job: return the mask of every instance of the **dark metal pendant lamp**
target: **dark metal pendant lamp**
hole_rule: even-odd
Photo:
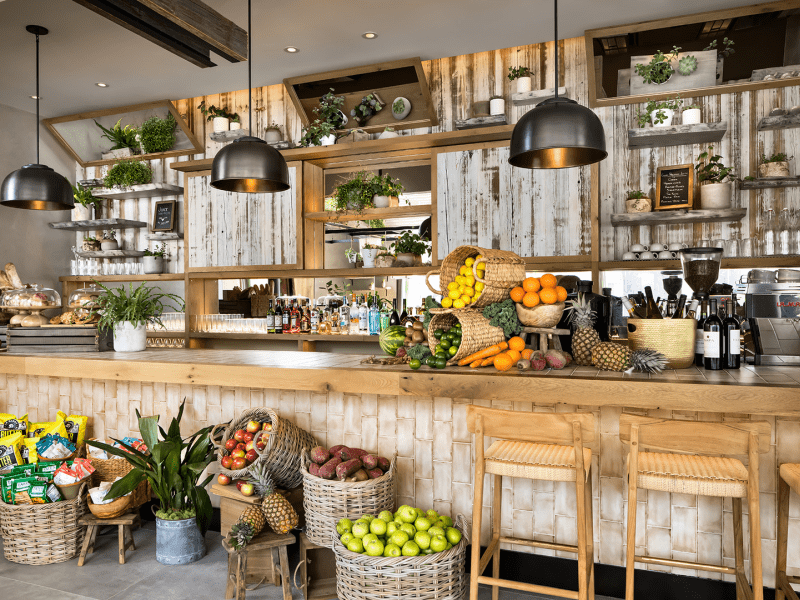
[[[39,36],[48,34],[48,30],[44,27],[29,25],[25,29],[36,36],[36,163],[26,165],[10,174],[4,179],[0,188],[0,204],[7,207],[38,210],[71,210],[74,206],[73,190],[68,180],[48,166],[40,164],[39,115],[40,92],[39,87]]]
[[[288,168],[285,160],[279,151],[271,147],[263,140],[256,136],[248,135],[234,141],[220,150],[216,155],[212,163],[210,185],[220,190],[243,193],[268,193],[284,191],[290,189]],[[254,126],[252,106],[252,49],[251,0],[248,0],[248,77],[249,99],[249,125],[251,133]]]
[[[558,96],[559,78],[557,15],[558,0],[554,0],[555,44],[555,97],[545,100],[524,115],[515,126],[511,138],[509,163],[516,167],[532,169],[555,169],[582,166],[595,163],[605,159],[607,155],[604,130],[601,122],[593,111],[571,99]]]

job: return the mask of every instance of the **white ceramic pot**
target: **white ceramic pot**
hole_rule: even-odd
[[[72,216],[73,220],[78,221],[88,220],[92,219],[93,213],[91,206],[84,206],[80,204],[76,203],[74,209]]]
[[[334,134],[329,134],[331,135],[321,137],[319,145],[322,146],[334,145],[336,142],[336,135]]]
[[[130,321],[124,321],[114,325],[113,335],[113,339],[114,350],[120,352],[136,352],[146,350],[147,333],[145,325],[141,324],[135,328]]]
[[[701,208],[705,210],[708,209],[721,209],[730,208],[731,204],[732,190],[732,182],[725,182],[723,183],[713,183],[701,185],[700,189],[701,201]]]
[[[264,138],[267,143],[275,143],[281,141],[282,137],[281,133],[279,129],[271,129],[269,128],[265,130],[265,138]]]
[[[399,205],[399,201],[398,197],[394,196],[374,195],[372,199],[375,208],[381,208],[394,207]]]
[[[670,109],[661,109],[650,112],[650,116],[652,127],[662,127],[671,126],[673,119],[674,115],[674,111]],[[657,112],[664,113],[665,117],[663,122],[657,124],[655,121]]]
[[[119,245],[116,240],[101,240],[101,250],[104,251],[119,250]]]
[[[392,113],[393,117],[397,120],[402,120],[406,118],[409,114],[411,110],[411,104],[409,100],[403,97],[397,97],[392,103]],[[399,112],[395,112],[394,105],[398,100],[403,102],[404,107],[402,111]]]
[[[399,137],[399,134],[395,131],[387,131],[385,130],[380,134],[379,139],[386,139],[395,138]]]
[[[758,168],[760,178],[766,178],[789,177],[789,163],[785,161],[783,162],[773,162],[760,164]]]
[[[693,124],[697,124],[701,123],[701,111],[698,107],[694,109],[687,109],[682,112],[682,124],[686,125]]]
[[[532,77],[520,77],[515,80],[516,84],[516,93],[524,93],[532,91]]]
[[[416,266],[420,266],[422,263],[422,256],[409,253],[400,253],[396,255],[395,266],[400,267],[406,266],[407,267]]]
[[[377,255],[380,251],[379,249],[362,249],[361,253],[364,263],[364,268],[375,268],[375,259]]]
[[[505,114],[505,100],[502,98],[495,98],[490,100],[490,116],[499,116]]]
[[[239,122],[230,122],[229,126],[229,130],[233,131],[236,130],[240,130],[241,128],[241,123]]]
[[[163,272],[164,262],[162,257],[156,256],[144,256],[143,258],[144,274],[158,274]]]
[[[631,213],[635,213],[650,212],[652,209],[652,199],[645,197],[644,198],[626,199],[626,212]]]
[[[218,133],[230,130],[229,129],[229,119],[224,117],[213,117],[212,124],[214,133]]]

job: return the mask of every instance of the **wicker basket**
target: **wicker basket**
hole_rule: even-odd
[[[125,477],[134,467],[125,459],[115,457],[110,459],[89,458],[90,461],[95,470],[93,474],[93,483],[96,487],[102,482],[113,482],[119,477]],[[148,502],[151,498],[151,491],[149,482],[145,478],[135,489],[131,495],[131,506],[137,508]]]
[[[77,497],[73,500],[42,504],[9,505],[0,499],[0,535],[2,535],[4,556],[9,561],[21,564],[40,565],[64,562],[78,555],[85,535],[85,528],[77,522],[87,512],[86,490],[88,485],[84,483]]]
[[[354,553],[346,549],[338,539],[334,538],[333,548],[336,564],[337,597],[341,600],[406,600],[410,598],[417,600],[464,600],[468,591],[468,578],[465,572],[466,550],[469,543],[465,518],[459,514],[454,525],[462,532],[462,540],[450,550],[434,554],[411,557],[375,557]]]
[[[477,262],[473,266],[473,274],[476,280],[484,283],[485,287],[480,296],[471,307],[476,308],[484,308],[490,304],[507,299],[511,288],[520,285],[526,276],[524,260],[514,253],[509,251],[489,249],[465,245],[455,249],[443,260],[440,269],[431,271],[426,276],[426,284],[431,291],[442,296],[447,294],[446,285],[455,280],[460,268],[467,258],[481,255],[485,266],[484,278],[477,278]],[[438,290],[432,287],[429,281],[429,277],[434,274],[439,274],[440,285],[444,290]]]
[[[516,309],[519,320],[522,324],[529,327],[550,328],[555,327],[560,321],[566,307],[566,303],[558,303],[549,305],[541,304],[531,308],[526,307],[520,303],[516,303]]]
[[[495,344],[505,341],[505,336],[502,328],[491,326],[488,319],[484,317],[481,311],[470,309],[430,309],[433,316],[429,324],[428,333],[428,343],[430,349],[433,353],[438,342],[432,333],[437,329],[446,330],[457,323],[461,323],[462,341],[457,353],[448,360],[448,364],[455,364],[462,358]]]
[[[376,515],[385,510],[394,511],[396,491],[396,454],[392,459],[389,470],[381,477],[360,482],[346,482],[335,480],[328,480],[309,474],[308,467],[310,460],[306,448],[302,454],[303,501],[306,523],[306,533],[310,541],[320,546],[331,547],[333,538],[336,533],[336,523],[343,518],[357,519],[366,514]]]
[[[272,430],[265,448],[260,451],[256,449],[259,456],[252,464],[242,470],[230,470],[219,466],[220,472],[228,475],[233,479],[245,477],[253,465],[265,462],[276,486],[286,489],[293,489],[302,483],[300,456],[304,448],[311,448],[318,445],[312,435],[289,421],[281,418],[271,408],[252,408],[244,411],[238,419],[226,424],[216,425],[213,429],[210,437],[217,450],[219,459],[226,455],[225,444],[237,430],[245,427],[249,420],[272,422]],[[218,428],[223,428],[222,436],[219,442]],[[265,434],[259,431],[256,436]]]
[[[638,319],[628,318],[628,334],[629,346],[632,350],[649,349],[662,353],[667,359],[667,368],[674,369],[688,368],[694,364],[695,354],[696,321],[692,319]]]
[[[106,504],[94,504],[89,497],[88,502],[88,508],[95,517],[102,519],[110,519],[118,517],[126,513],[132,507],[132,496],[122,496]]]
[[[251,309],[251,317],[266,317],[269,309],[269,305],[270,301],[274,300],[275,296],[269,295],[254,295],[250,297]]]

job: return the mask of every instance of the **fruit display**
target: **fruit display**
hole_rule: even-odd
[[[308,470],[310,474],[327,480],[336,479],[341,481],[354,482],[364,481],[381,477],[390,469],[390,462],[387,458],[373,454],[361,449],[348,447],[343,445],[336,445],[329,449],[319,446],[312,448],[309,454],[311,461]]]
[[[379,335],[378,341],[381,348],[385,353],[391,356],[397,356],[398,350],[404,347],[409,348],[412,342],[412,336],[407,329],[411,329],[401,325],[393,325],[385,328]],[[423,324],[419,323],[420,327]],[[420,342],[413,342],[415,344]]]
[[[538,278],[534,277],[529,277],[524,280],[521,286],[515,287],[511,290],[510,295],[511,299],[516,303],[520,303],[527,308],[533,308],[540,304],[551,305],[565,301],[567,297],[567,290],[563,287],[557,285],[557,276],[548,273]]]
[[[483,310],[483,316],[489,320],[490,325],[502,328],[506,338],[508,338],[519,335],[522,331],[523,326],[518,317],[514,303],[512,299],[507,299],[500,302],[491,304]]]
[[[589,366],[593,364],[592,352],[593,348],[601,342],[598,332],[593,327],[595,318],[595,314],[590,305],[581,293],[576,300],[569,301],[572,307],[570,316],[570,320],[573,328],[572,345],[572,350],[576,364],[584,366]]]
[[[434,510],[425,511],[406,505],[399,507],[395,513],[384,511],[377,515],[364,515],[359,520],[341,519],[335,527],[340,541],[349,551],[373,557],[409,557],[434,554],[448,550],[459,543],[462,538],[462,532],[453,525],[453,520],[448,516],[440,515]]]
[[[408,349],[412,348],[418,345],[422,345],[427,346],[428,342],[428,334],[427,329],[422,321],[415,321],[403,327],[403,345]]]
[[[591,352],[592,358],[592,364],[601,370],[614,371],[626,371],[630,370],[648,373],[659,373],[666,367],[667,359],[663,354],[650,349],[632,350],[626,346],[611,342],[600,342],[594,346]]]
[[[485,264],[482,260],[483,256],[479,254],[477,256],[466,258],[463,264],[459,266],[458,273],[453,281],[441,283],[446,286],[447,295],[442,298],[441,308],[465,308],[474,303],[481,295],[485,286],[483,282],[477,281],[475,275],[479,278],[483,278],[485,273]]]
[[[246,468],[255,462],[266,447],[273,428],[272,423],[268,421],[264,422],[250,420],[243,429],[236,430],[231,438],[225,442],[222,456],[219,461],[221,466],[226,469],[236,471]],[[223,481],[217,480],[224,485]]]
[[[515,365],[519,371],[529,370],[540,371],[546,368],[561,369],[568,365],[572,358],[569,354],[555,349],[551,349],[544,352],[525,347],[525,342],[523,338],[516,336],[511,338],[506,342],[495,344],[462,359],[458,362],[459,366],[470,366],[471,369],[492,366],[498,371],[510,371]]]

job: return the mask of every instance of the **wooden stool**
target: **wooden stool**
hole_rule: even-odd
[[[594,582],[592,500],[590,469],[592,452],[583,446],[584,441],[593,442],[595,435],[595,419],[591,413],[527,413],[523,416],[519,412],[485,408],[472,405],[467,408],[468,430],[475,433],[476,458],[475,462],[470,589],[470,600],[478,600],[478,583],[492,585],[492,600],[498,600],[500,587],[583,600],[594,599]],[[574,546],[509,537],[500,535],[501,521],[502,475],[532,479],[575,482],[576,490],[578,545]],[[513,581],[500,579],[500,543],[507,543],[576,553],[578,557],[578,592]],[[494,495],[492,509],[492,538],[484,555],[480,556],[480,540],[484,477],[485,472],[494,474]],[[484,452],[484,436],[500,438]],[[493,577],[481,576],[491,558],[493,565]]]
[[[271,549],[274,564],[280,564],[280,584],[276,576],[275,585],[282,585],[283,600],[291,600],[291,587],[287,549],[288,545],[294,543],[296,539],[294,535],[289,533],[281,535],[271,531],[265,530],[251,540],[243,550],[237,551],[228,543],[227,539],[222,539],[222,545],[229,554],[228,563],[228,575],[225,599],[234,598],[234,591],[236,600],[244,600],[247,589],[246,584],[247,562],[248,552]],[[255,589],[259,584],[250,589]]]
[[[775,600],[782,600],[786,598],[793,600],[798,600],[798,596],[792,588],[791,583],[800,584],[800,577],[786,575],[787,549],[790,490],[794,490],[796,494],[800,494],[800,464],[781,464],[779,469],[778,516],[777,541],[776,577],[775,588]]]
[[[119,555],[119,564],[125,564],[125,552],[129,547],[136,550],[131,527],[134,525],[141,525],[140,517],[138,511],[127,513],[119,517],[107,519],[101,519],[88,512],[80,518],[78,524],[87,526],[87,530],[79,557],[78,566],[83,566],[87,554],[94,553],[94,546],[99,528],[105,525],[111,526],[118,525]]]
[[[759,454],[769,450],[771,428],[769,422],[700,422],[654,418],[623,414],[619,421],[620,440],[631,445],[627,463],[628,499],[626,573],[626,600],[634,600],[634,562],[702,570],[735,575],[736,580],[737,600],[763,600],[763,587],[759,495]],[[637,488],[694,495],[732,498],[735,554],[735,567],[639,556],[635,555]],[[752,589],[748,583],[744,567],[742,498],[748,499],[750,525]],[[643,448],[703,454],[672,454],[660,452],[640,452]],[[748,455],[748,468],[739,460],[724,455]]]
[[[537,349],[544,353],[549,349],[550,340],[552,340],[553,348],[557,350],[562,349],[559,335],[570,335],[571,331],[568,329],[531,327],[523,327],[523,333],[527,333],[534,334],[531,340],[533,346],[538,337],[538,347],[532,349]]]

